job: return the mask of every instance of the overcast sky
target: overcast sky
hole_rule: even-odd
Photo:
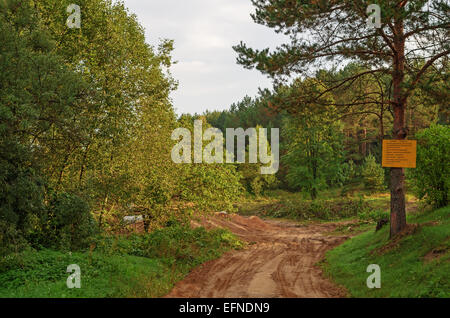
[[[172,67],[172,74],[179,83],[179,89],[171,95],[177,113],[201,113],[206,110],[219,110],[228,109],[231,104],[240,100],[246,95],[255,96],[259,88],[271,87],[271,80],[255,70],[248,70],[236,64],[236,55],[231,46],[238,44],[241,40],[255,48],[275,47],[281,44],[285,40],[283,36],[275,33],[272,29],[254,23],[249,14],[255,12],[250,0],[123,0],[131,12],[136,14],[141,24],[145,27],[147,42],[153,45],[157,45],[159,38],[166,38],[175,40],[174,60],[179,62]]]

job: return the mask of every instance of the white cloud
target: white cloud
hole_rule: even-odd
[[[249,14],[253,12],[253,6],[249,0],[124,0],[125,4],[131,12],[136,14],[141,24],[145,27],[147,40],[151,44],[157,44],[160,38],[175,39],[174,59],[179,62],[172,68],[172,74],[180,83],[180,88],[172,94],[174,106],[178,113],[201,113],[207,109],[226,109],[232,103],[241,99],[246,95],[255,96],[259,87],[271,87],[271,81],[257,71],[250,71],[236,64],[236,54],[231,47],[238,44],[241,40],[253,47],[262,48],[269,47],[273,48],[282,43],[285,39],[268,28],[255,24]]]

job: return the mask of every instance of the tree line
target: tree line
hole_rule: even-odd
[[[256,12],[252,16],[254,21],[289,36],[291,42],[282,45],[272,52],[268,49],[252,49],[242,42],[234,48],[238,55],[237,62],[247,68],[254,68],[271,77],[279,84],[295,73],[307,78],[312,78],[312,71],[327,63],[336,66],[351,62],[358,62],[362,68],[354,74],[343,76],[340,80],[328,82],[326,87],[317,89],[311,86],[303,97],[304,105],[311,101],[323,106],[335,106],[351,108],[363,112],[367,104],[374,104],[375,99],[381,115],[387,107],[393,116],[392,139],[403,140],[408,137],[407,116],[414,95],[422,88],[429,92],[433,91],[432,86],[438,85],[448,74],[448,57],[450,53],[448,38],[450,27],[448,0],[406,0],[402,1],[382,0],[376,1],[380,14],[378,27],[369,22],[368,6],[373,2],[364,0],[322,1],[252,0]],[[390,173],[391,207],[391,237],[406,229],[405,190],[405,168],[391,168]],[[362,80],[366,80],[368,76],[376,78],[378,89],[360,90],[353,100],[343,102],[327,98],[328,93],[336,90],[347,89]],[[389,78],[387,87],[384,78]],[[286,106],[292,111],[291,105]],[[294,111],[298,107],[294,104]]]
[[[22,239],[34,246],[49,246],[79,248],[88,244],[90,237],[101,231],[114,230],[114,226],[125,215],[143,214],[146,231],[151,220],[158,219],[167,220],[169,210],[190,215],[192,202],[196,208],[205,210],[230,208],[231,203],[240,194],[241,186],[235,165],[174,165],[170,156],[174,142],[170,136],[175,127],[191,127],[194,122],[175,116],[170,95],[178,85],[171,75],[173,40],[161,40],[156,47],[146,44],[143,28],[121,2],[106,0],[81,0],[77,3],[82,9],[82,23],[79,29],[66,27],[68,1],[7,0],[0,2],[0,202],[0,221],[2,229],[2,247],[15,247],[14,242]]]
[[[368,188],[381,189],[387,185],[391,187],[393,207],[394,233],[404,225],[404,169],[392,169],[390,179],[379,165],[382,138],[402,138],[418,132],[425,144],[433,145],[428,152],[418,153],[431,171],[417,169],[411,177],[422,191],[420,195],[442,205],[448,202],[448,183],[445,172],[439,177],[435,172],[447,168],[445,152],[448,147],[448,44],[442,37],[448,30],[448,6],[438,0],[427,13],[420,10],[426,1],[413,1],[409,7],[382,0],[383,28],[374,30],[365,28],[364,1],[322,2],[313,1],[291,2],[275,0],[253,1],[256,7],[255,21],[291,35],[292,43],[275,52],[253,50],[244,44],[237,46],[238,62],[249,68],[255,67],[274,78],[274,87],[235,103],[226,111],[176,116],[169,94],[177,88],[177,82],[171,75],[173,40],[162,40],[154,47],[145,42],[144,29],[122,3],[110,0],[78,0],[83,16],[81,28],[68,28],[66,8],[72,1],[32,0],[8,0],[0,2],[0,202],[1,253],[7,253],[21,244],[72,249],[87,247],[92,236],[104,231],[118,231],[124,215],[142,215],[146,232],[153,220],[165,225],[174,216],[189,219],[195,211],[234,210],[233,204],[244,194],[260,195],[267,189],[280,188],[308,192],[313,200],[324,188],[347,185],[362,176]],[[170,158],[175,141],[170,138],[175,128],[182,127],[193,132],[195,120],[202,120],[204,129],[249,127],[281,128],[281,166],[277,175],[261,175],[260,164],[175,164]],[[341,66],[314,68],[314,74],[306,74],[325,57],[339,57]],[[427,54],[403,44],[419,36]],[[312,33],[312,42],[302,42],[296,37],[307,30]],[[290,82],[282,78],[295,73],[301,73]],[[432,124],[442,124],[427,132],[419,132]],[[422,22],[428,16],[429,25]],[[429,189],[438,189],[430,195]]]

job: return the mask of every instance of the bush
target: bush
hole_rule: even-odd
[[[409,219],[410,223],[420,225],[412,233],[398,238],[394,241],[386,239],[389,235],[389,225],[378,231],[370,231],[352,238],[341,245],[327,252],[326,259],[322,268],[333,278],[335,282],[344,286],[348,291],[350,297],[415,297],[419,298],[434,297],[448,297],[450,289],[450,261],[448,233],[450,233],[450,207],[432,211],[411,215]],[[364,270],[368,264],[377,264],[382,268],[386,269],[382,275],[382,288],[368,289],[365,283],[368,275]]]
[[[97,237],[96,248],[86,252],[76,252],[70,253],[45,249],[38,250],[28,249],[19,253],[13,253],[5,257],[0,257],[0,298],[5,297],[41,297],[48,298],[71,297],[80,298],[104,297],[108,298],[115,297],[160,297],[166,295],[177,281],[183,279],[195,266],[216,258],[233,248],[240,248],[244,245],[237,237],[227,230],[221,229],[207,231],[203,228],[194,229],[175,223],[171,226],[148,234],[126,236],[122,235]],[[66,280],[68,276],[66,269],[69,264],[76,264],[80,266],[82,273],[81,282],[82,288],[67,289]]]
[[[375,157],[369,154],[365,159],[362,169],[362,174],[363,180],[365,187],[369,190],[376,191],[380,191],[385,190],[384,177],[384,169],[376,161]]]
[[[226,164],[197,164],[195,165],[183,165],[181,173],[182,175],[181,180],[178,185],[179,189],[179,196],[183,201],[195,203],[197,209],[218,211],[223,210],[233,211],[233,203],[243,192],[243,188],[240,182],[242,175],[236,170],[236,165]]]
[[[368,209],[364,209],[358,213],[358,217],[360,220],[377,222],[383,219],[388,219],[390,218],[389,213],[388,211]]]
[[[4,221],[0,221],[0,259],[12,253],[16,253],[20,252],[25,249],[28,245],[26,241],[21,234],[16,228],[13,224]]]
[[[277,184],[277,179],[275,175],[267,174],[261,174],[261,170],[260,170],[263,165],[259,163],[255,164],[244,163],[238,166],[238,170],[242,175],[241,183],[245,188],[248,192],[256,196],[260,196],[268,189],[274,188]]]
[[[46,220],[44,220],[47,234],[42,240],[45,246],[60,248],[71,250],[79,250],[88,247],[97,231],[97,226],[95,221],[90,212],[88,204],[79,197],[71,194],[63,193],[61,194],[56,194],[50,204]]]
[[[97,243],[97,250],[107,254],[112,254],[131,255],[156,259],[160,259],[171,264],[175,262],[179,264],[192,265],[198,265],[212,258],[218,257],[223,252],[230,249],[238,249],[243,246],[241,241],[233,234],[227,230],[221,229],[216,229],[209,231],[202,227],[194,229],[178,223],[175,223],[171,226],[159,229],[143,235],[131,235],[128,237],[113,237],[109,236],[99,239]]]
[[[344,198],[346,199],[319,200],[309,201],[296,201],[286,200],[280,204],[276,204],[269,208],[267,212],[269,216],[280,218],[288,218],[298,220],[312,220],[316,219],[325,220],[336,220],[345,218],[356,217],[362,213],[362,211],[368,211],[370,208],[367,202],[360,199]]]
[[[444,207],[448,205],[450,186],[450,127],[441,125],[432,125],[431,127],[420,132],[416,136],[418,141],[417,158],[417,168],[408,171],[408,176],[411,182],[412,187],[417,196],[421,199],[425,199],[427,203],[432,204],[435,208]]]
[[[43,184],[43,180],[31,163],[31,156],[28,148],[13,140],[0,140],[0,220],[10,224],[24,235],[33,230],[33,224],[35,219],[39,219],[41,215],[45,210],[43,202],[44,193]]]
[[[355,164],[353,160],[351,160],[348,162],[343,163],[341,167],[342,179],[342,183],[345,184],[352,183],[358,176],[357,166]]]

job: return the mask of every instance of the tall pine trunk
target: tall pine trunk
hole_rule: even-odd
[[[407,131],[405,119],[406,106],[407,106],[406,98],[403,92],[405,61],[405,39],[404,35],[403,22],[401,18],[395,22],[394,27],[395,30],[394,45],[395,50],[394,55],[393,86],[393,104],[394,115],[393,138],[400,140],[406,139],[407,135]],[[391,202],[390,206],[391,210],[390,216],[390,235],[391,237],[403,231],[406,227],[406,211],[405,188],[405,179],[404,168],[391,168],[391,186],[390,190],[391,194]]]

